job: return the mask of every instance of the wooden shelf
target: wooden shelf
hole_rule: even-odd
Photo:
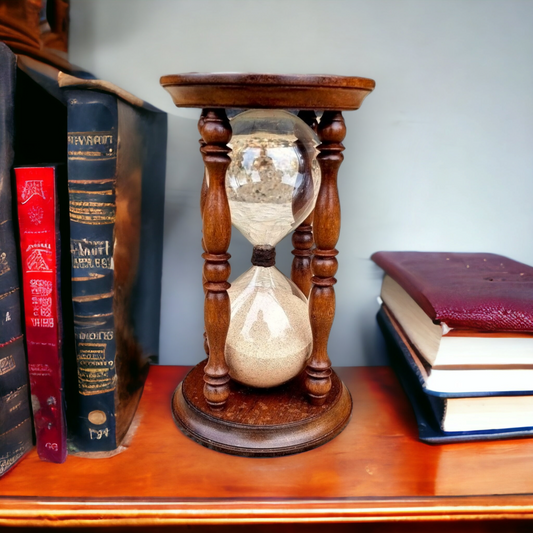
[[[220,454],[194,443],[179,432],[172,419],[170,405],[172,393],[188,369],[181,367],[152,367],[139,409],[140,424],[127,451],[109,459],[85,459],[72,456],[62,465],[40,462],[34,450],[0,481],[0,526],[64,525],[105,526],[201,524],[225,524],[321,522],[362,522],[377,521],[533,519],[533,439],[527,439],[435,446],[419,443],[414,417],[392,371],[387,367],[337,369],[338,374],[351,391],[354,403],[352,419],[346,429],[334,440],[314,450],[292,456],[276,458],[245,458]]]

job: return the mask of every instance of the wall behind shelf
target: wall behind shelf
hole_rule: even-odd
[[[292,73],[330,73],[375,78],[377,86],[358,112],[345,113],[347,125],[346,151],[339,184],[343,211],[337,292],[337,313],[330,340],[330,355],[335,365],[383,365],[384,349],[374,320],[382,272],[368,260],[375,250],[477,251],[499,253],[533,265],[533,61],[533,2],[522,0],[274,0],[91,0],[71,0],[70,60],[169,112],[169,136],[165,214],[164,259],[160,360],[164,364],[193,364],[202,358],[201,224],[197,205],[203,170],[197,142],[197,110],[177,110],[159,83],[160,75],[191,71],[242,71]],[[250,247],[235,229],[231,245],[233,278],[249,268]],[[278,248],[278,266],[287,274],[290,269],[290,242],[287,238]]]

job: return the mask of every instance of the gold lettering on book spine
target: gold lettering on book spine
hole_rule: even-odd
[[[111,224],[115,223],[115,205],[110,203],[98,202],[91,201],[91,202],[75,200],[71,197],[69,210],[71,220],[80,223],[92,225],[98,225]]]
[[[105,132],[70,132],[67,137],[68,141],[68,157],[72,160],[85,160],[89,161],[115,159],[116,157],[116,139],[111,131]]]
[[[78,345],[78,374],[79,390],[82,395],[91,395],[98,394],[115,390],[116,386],[116,377],[114,359],[107,359],[106,356],[107,343],[92,343],[80,342]]]
[[[2,358],[4,359],[0,359],[0,375],[4,375],[13,370],[16,368],[16,364],[14,359],[12,355],[7,355],[9,356]]]
[[[27,450],[26,446],[22,445],[14,451],[12,457],[2,457],[0,460],[0,475],[2,475],[22,457]],[[12,429],[17,429],[20,425]]]

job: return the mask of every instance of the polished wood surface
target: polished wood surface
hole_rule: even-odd
[[[525,520],[493,520],[489,522],[483,521],[472,522],[472,521],[448,523],[444,522],[436,523],[418,522],[360,523],[356,525],[348,523],[298,523],[292,524],[288,523],[229,525],[174,525],[169,527],[157,528],[153,526],[149,529],[150,533],[161,530],[165,531],[198,533],[332,533],[428,533],[428,529],[432,533],[531,533],[533,525],[531,521]],[[127,527],[83,527],[83,533],[104,533],[108,532],[119,533],[131,533],[138,530]],[[36,532],[33,528],[4,527],[1,533],[27,533],[31,531]],[[60,533],[71,532],[79,533],[79,528],[63,527]],[[53,526],[49,528],[38,527],[40,532],[50,530]]]
[[[247,523],[328,521],[332,522],[410,520],[468,520],[514,518],[533,519],[533,439],[526,439],[433,446],[418,442],[416,424],[411,409],[392,371],[388,367],[335,369],[351,392],[354,402],[352,418],[346,429],[335,439],[316,449],[296,455],[277,458],[246,458],[221,454],[196,444],[178,431],[172,419],[170,404],[174,388],[189,369],[181,367],[152,367],[138,411],[140,424],[129,448],[123,453],[111,458],[98,460],[69,456],[63,465],[40,462],[34,450],[0,481],[0,525],[114,525]]]
[[[320,446],[334,438],[344,429],[349,420],[353,403],[347,389],[333,371],[331,375],[332,388],[325,402],[319,406],[308,403],[305,385],[305,372],[281,386],[267,389],[255,389],[230,381],[230,393],[224,409],[215,412],[211,409],[203,394],[205,360],[194,367],[177,389],[172,400],[173,416],[179,428],[189,437],[208,448],[222,452],[250,457],[275,457],[303,452]]]
[[[359,77],[326,75],[284,75],[241,73],[186,73],[183,74],[163,76],[160,80],[161,85],[170,93],[176,106],[180,107],[225,108],[301,109],[314,110],[354,110],[359,108],[363,100],[375,87],[374,80]]]

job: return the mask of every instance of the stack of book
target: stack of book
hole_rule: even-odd
[[[378,322],[387,342],[391,363],[412,405],[417,419],[420,440],[437,443],[504,438],[533,435],[533,268],[499,255],[474,253],[378,252],[371,259],[385,271],[380,297],[382,306],[378,314]]]
[[[150,359],[158,358],[167,124],[166,114],[118,87],[71,67],[71,75],[26,55],[17,55],[0,41],[0,309],[0,476],[11,468],[32,446],[32,420],[39,458],[61,464],[68,453],[106,458],[122,450],[142,393]]]

